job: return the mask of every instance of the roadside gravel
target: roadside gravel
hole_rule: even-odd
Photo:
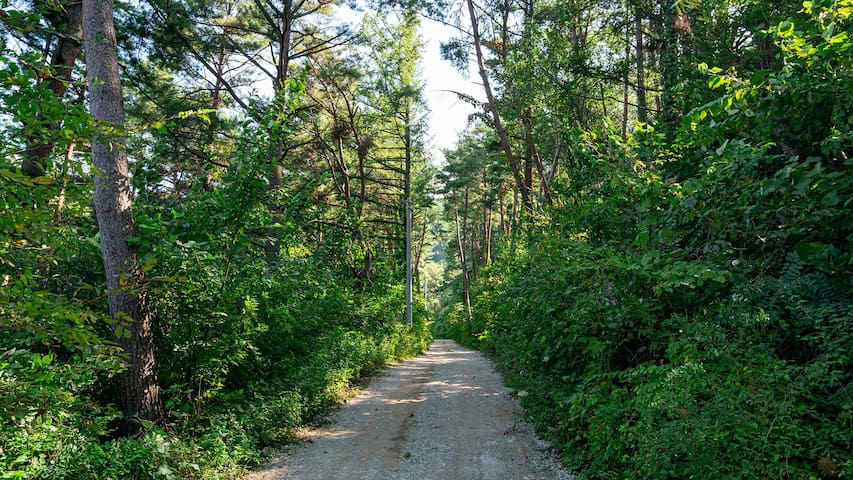
[[[329,426],[301,432],[303,442],[288,448],[272,463],[248,476],[247,480],[375,479],[380,480],[498,479],[519,480],[570,480],[574,477],[563,469],[547,444],[536,438],[531,426],[521,419],[522,411],[488,360],[478,353],[447,340],[436,340],[426,354],[394,366],[372,381],[368,388],[333,415]]]

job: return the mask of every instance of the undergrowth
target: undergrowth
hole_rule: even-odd
[[[67,391],[58,383],[44,383],[25,392],[18,390],[19,395],[50,394],[52,403],[48,412],[4,410],[5,421],[0,429],[0,461],[4,466],[0,479],[96,479],[119,478],[152,479],[232,479],[261,464],[273,449],[291,441],[295,429],[322,418],[329,408],[348,399],[357,385],[391,361],[412,356],[424,350],[430,341],[425,315],[417,315],[413,326],[409,327],[386,315],[385,325],[364,332],[341,326],[333,328],[312,342],[311,351],[302,356],[270,365],[265,378],[238,389],[225,388],[198,396],[174,387],[166,395],[170,399],[168,417],[162,426],[148,425],[143,434],[133,437],[111,438],[110,421],[119,415],[114,410],[86,399],[95,392]],[[26,370],[36,368],[34,356],[18,359],[5,354],[3,368],[11,370],[10,362],[19,362],[15,368]],[[18,378],[5,375],[4,405],[15,404],[8,394],[24,383]],[[57,398],[67,398],[79,404],[73,407],[56,403]]]
[[[849,94],[838,96],[838,86],[850,81],[850,2],[804,2],[798,17],[781,23],[792,27],[764,32],[775,40],[784,64],[776,71],[763,70],[753,77],[737,78],[742,65],[727,71],[699,66],[709,77],[708,86],[725,89],[721,97],[686,116],[681,127],[667,136],[644,124],[624,140],[615,130],[595,136],[611,140],[584,145],[570,173],[553,187],[554,205],[514,243],[504,241],[497,262],[480,272],[473,291],[473,314],[469,317],[461,306],[448,307],[436,323],[436,332],[491,353],[503,370],[539,430],[560,449],[562,458],[579,479],[816,479],[853,478],[853,231]],[[825,95],[838,117],[814,109],[810,95]],[[785,131],[778,124],[794,118],[802,123]],[[682,88],[701,90],[705,85],[685,83]],[[837,77],[827,76],[832,67],[840,69]]]

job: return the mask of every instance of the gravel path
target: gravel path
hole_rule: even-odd
[[[378,377],[365,390],[332,416],[331,426],[303,432],[304,442],[289,448],[263,470],[249,475],[248,480],[370,479],[397,480],[479,479],[538,480],[552,479],[571,480],[572,476],[562,469],[547,444],[535,438],[530,425],[521,420],[521,410],[488,360],[478,353],[447,340],[437,340],[426,354],[394,366]]]

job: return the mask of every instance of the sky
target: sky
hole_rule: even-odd
[[[476,72],[473,68],[465,75],[459,72],[448,62],[441,59],[440,43],[451,38],[456,34],[456,29],[422,17],[419,29],[425,44],[422,52],[423,56],[421,69],[425,83],[424,94],[430,114],[429,121],[429,129],[431,154],[434,163],[440,164],[445,160],[441,150],[452,148],[456,143],[459,133],[463,131],[467,124],[469,115],[476,111],[473,107],[460,100],[452,91],[458,91],[479,99],[484,97],[482,86],[476,78]],[[337,17],[347,22],[358,23],[363,14],[345,5],[339,5],[336,13]]]
[[[420,30],[426,44],[423,51],[422,72],[426,83],[424,92],[430,112],[429,124],[432,142],[434,160],[440,162],[443,158],[439,151],[454,147],[459,134],[467,124],[469,115],[476,111],[472,106],[458,99],[456,95],[447,90],[459,91],[481,99],[484,95],[482,87],[475,79],[476,73],[472,68],[467,79],[448,62],[440,58],[440,41],[450,39],[456,31],[452,28],[431,20],[423,20]]]

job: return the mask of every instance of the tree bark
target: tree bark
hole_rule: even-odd
[[[419,269],[421,258],[423,251],[425,241],[425,237],[427,229],[427,219],[424,219],[419,237],[418,244],[416,248],[413,265],[413,274],[416,282],[419,280]]]
[[[410,105],[407,100],[405,109],[404,118],[405,123],[404,128],[405,166],[404,181],[405,211],[405,231],[406,295],[406,319],[407,325],[412,325],[413,321],[413,286],[412,243],[412,198],[411,183],[412,161],[412,144],[410,110]]]
[[[283,2],[282,6],[283,10],[270,14],[261,1],[254,1],[271,27],[275,29],[275,40],[278,44],[278,54],[273,89],[277,98],[281,94],[289,77],[289,63],[291,59],[291,52],[293,17],[292,2],[288,1]],[[281,223],[283,208],[277,201],[275,193],[280,190],[283,184],[283,163],[287,148],[285,138],[274,138],[275,149],[269,153],[268,189],[273,192],[273,199],[268,206],[272,219],[272,224]],[[264,247],[268,266],[274,266],[278,260],[280,247],[279,242],[280,233],[276,227],[269,227]]]
[[[277,73],[276,83],[274,87],[277,90],[283,87],[285,82],[289,76],[289,67],[291,51],[292,32],[293,20],[293,13],[290,0],[283,2],[284,11],[281,20],[281,25],[279,31],[279,55],[276,75]]]
[[[83,25],[82,2],[73,0],[65,3],[58,7],[62,13],[54,23],[54,27],[64,26],[51,60],[51,66],[54,70],[47,83],[47,88],[60,99],[64,96],[71,78],[71,74],[75,62],[80,55],[82,47],[82,29]],[[36,177],[44,175],[50,165],[49,158],[54,145],[52,141],[40,141],[32,132],[27,140],[27,150],[22,162],[22,172],[29,177]],[[57,128],[57,124],[52,124],[47,127],[51,131]]]
[[[536,147],[531,119],[532,117],[532,112],[529,108],[521,119],[525,132],[525,141],[527,148],[528,164],[525,168],[525,176],[528,187],[532,192],[533,186],[533,182],[532,165],[535,165],[539,178],[540,194],[550,206],[554,203],[550,194],[550,186],[549,179],[544,170],[544,166]]]
[[[498,198],[499,204],[499,226],[501,237],[505,237],[507,234],[507,225],[505,219],[505,208],[504,201],[505,193],[504,187],[501,187]]]
[[[132,204],[125,139],[112,133],[95,138],[92,144],[93,165],[97,172],[95,179],[94,206],[99,229],[102,255],[106,276],[113,333],[117,343],[127,354],[128,368],[118,376],[120,403],[126,419],[159,420],[163,413],[156,370],[152,321],[147,292],[139,289],[143,282],[143,274],[139,268],[136,249],[128,245],[127,238],[134,234],[135,227],[131,212]],[[113,14],[113,0],[83,0],[83,9],[85,54],[90,110],[96,122],[103,127],[122,128],[124,117]],[[139,425],[128,424],[131,430],[138,429]]]
[[[491,248],[492,238],[491,236],[492,222],[491,218],[492,214],[491,209],[487,206],[483,206],[483,237],[482,244],[483,264],[487,266],[492,264],[492,253]]]
[[[625,50],[626,64],[624,70],[622,106],[621,133],[623,140],[627,139],[627,130],[629,110],[629,81],[630,69],[627,62],[630,57],[631,48],[630,37],[630,29],[626,27],[625,36]]]

